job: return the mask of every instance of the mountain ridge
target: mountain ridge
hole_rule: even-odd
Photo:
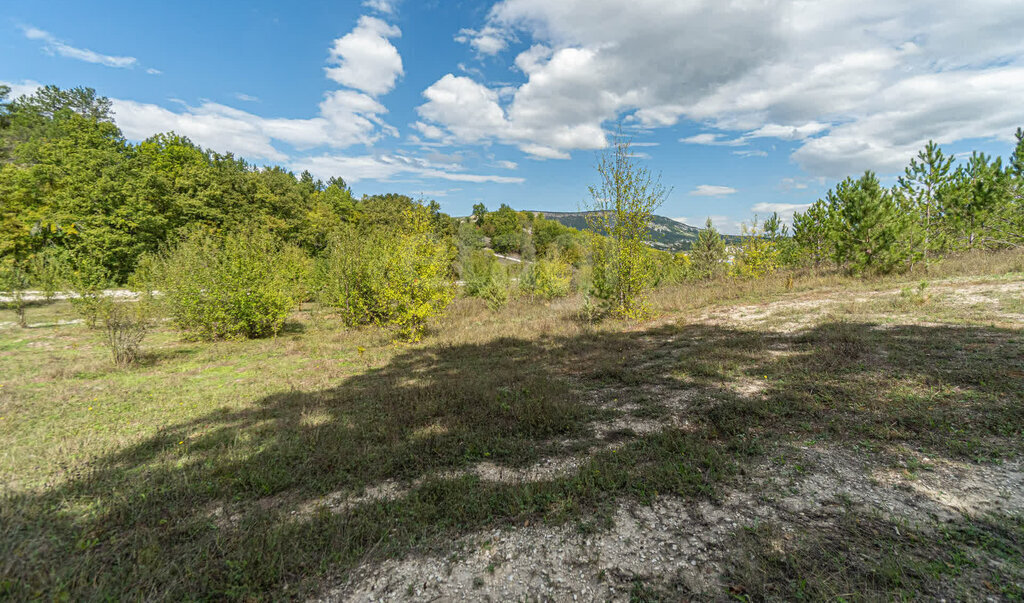
[[[651,225],[646,242],[653,248],[672,252],[676,252],[689,250],[703,229],[664,216],[654,215],[651,220]],[[594,211],[561,212],[547,211],[537,211],[525,210],[552,220],[557,221],[563,225],[581,230],[593,231],[587,220],[587,215],[598,213]],[[723,235],[722,236],[728,246],[741,243],[743,237],[736,235]]]

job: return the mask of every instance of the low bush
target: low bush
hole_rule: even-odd
[[[776,243],[766,238],[758,228],[756,217],[753,224],[750,228],[744,225],[744,240],[737,252],[730,268],[730,275],[742,278],[761,278],[775,272],[780,266],[780,252]]]
[[[280,242],[264,230],[246,230],[224,235],[196,231],[171,250],[152,258],[144,269],[151,275],[149,288],[160,293],[159,297],[177,326],[197,338],[208,340],[226,338],[256,338],[274,335],[281,329],[287,316],[303,297],[305,277],[309,271],[309,261],[299,249]]]
[[[500,263],[493,253],[485,250],[478,250],[463,254],[460,262],[460,273],[465,284],[464,289],[465,295],[485,300],[490,308],[496,310],[506,305],[511,296],[511,280],[508,273],[508,269]]]
[[[154,324],[150,302],[146,300],[134,302],[116,302],[108,299],[103,305],[104,344],[111,352],[114,364],[118,366],[127,366],[137,362],[141,354],[141,344],[147,334]]]
[[[569,264],[556,255],[538,260],[528,265],[524,271],[520,284],[520,288],[529,295],[548,300],[568,295],[571,291],[572,279],[572,270]]]
[[[319,301],[340,311],[343,319],[351,326],[370,324],[396,328],[400,339],[414,341],[422,337],[428,319],[442,312],[454,298],[455,285],[452,273],[453,247],[446,241],[440,240],[431,231],[428,215],[411,209],[403,227],[380,225],[364,231],[349,228],[338,235],[318,269],[315,284]]]
[[[27,272],[21,264],[12,261],[5,264],[0,265],[0,290],[8,294],[10,300],[6,305],[15,311],[17,325],[23,328],[27,327],[27,321],[25,311],[26,303],[25,294],[29,281]]]

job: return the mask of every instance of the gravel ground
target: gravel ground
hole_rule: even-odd
[[[964,513],[1004,512],[1014,514],[1024,513],[1024,469],[1019,462],[990,467],[927,458],[931,469],[911,479],[895,471],[875,468],[873,457],[835,448],[815,447],[787,451],[793,462],[813,469],[796,477],[768,461],[750,469],[745,489],[734,489],[717,502],[688,502],[672,497],[661,497],[653,504],[625,503],[615,513],[612,527],[589,534],[574,524],[555,527],[520,526],[477,533],[460,539],[442,552],[361,566],[344,581],[325,589],[317,601],[447,600],[628,600],[635,583],[654,584],[683,596],[719,598],[724,591],[721,574],[729,553],[728,544],[737,530],[766,521],[778,523],[784,532],[800,532],[850,504],[910,524],[950,520]]]

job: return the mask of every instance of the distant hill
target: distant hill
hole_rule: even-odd
[[[674,252],[688,250],[697,239],[699,233],[702,229],[665,217],[654,215],[651,221],[651,226],[647,240],[649,245],[657,249]],[[587,221],[587,215],[594,212],[558,212],[536,211],[531,213],[542,215],[548,219],[560,222],[564,225],[581,230],[592,230]],[[732,245],[742,243],[742,237],[734,235],[722,235],[727,245]]]

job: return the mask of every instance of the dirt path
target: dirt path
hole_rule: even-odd
[[[695,503],[663,496],[650,506],[627,502],[616,511],[613,527],[589,535],[575,524],[551,528],[531,526],[491,530],[460,539],[444,552],[360,567],[345,583],[324,591],[321,601],[406,599],[413,600],[628,600],[638,583],[669,586],[700,597],[719,598],[724,591],[723,568],[730,555],[729,544],[739,530],[769,521],[781,527],[782,533],[800,533],[823,521],[836,520],[850,509],[876,513],[913,527],[951,520],[964,514],[1024,513],[1024,466],[1016,462],[995,468],[939,461],[924,477],[912,477],[874,467],[872,458],[840,449],[820,447],[801,450],[793,460],[815,468],[797,477],[769,463],[753,468],[748,487],[730,490],[720,501]]]
[[[360,566],[343,580],[328,584],[316,600],[629,600],[642,598],[648,587],[671,598],[724,599],[731,590],[730,572],[743,563],[743,535],[769,524],[784,542],[819,533],[828,542],[829,534],[852,518],[869,518],[901,538],[912,533],[930,535],[966,518],[1024,517],[1024,465],[1018,460],[982,464],[928,456],[905,447],[888,450],[850,448],[820,443],[799,446],[788,442],[765,451],[758,461],[743,468],[743,477],[731,482],[713,503],[660,495],[650,506],[627,500],[616,509],[610,526],[596,527],[574,523],[558,526],[521,525],[477,532],[432,552]],[[780,313],[801,315],[796,319],[771,322],[771,330],[799,331],[839,304],[862,303],[901,294],[896,290],[791,300],[710,310],[696,321],[702,324],[744,326],[765,323]],[[953,305],[990,304],[1000,295],[1024,295],[1024,282],[962,283],[947,281],[930,284],[928,292]],[[520,482],[551,477],[578,467],[583,457],[547,462],[520,472],[481,466],[468,470],[486,480]],[[404,490],[388,485],[353,502],[400,496]],[[1000,317],[1012,321],[1015,315],[1002,313]],[[651,426],[639,425],[641,433]]]

